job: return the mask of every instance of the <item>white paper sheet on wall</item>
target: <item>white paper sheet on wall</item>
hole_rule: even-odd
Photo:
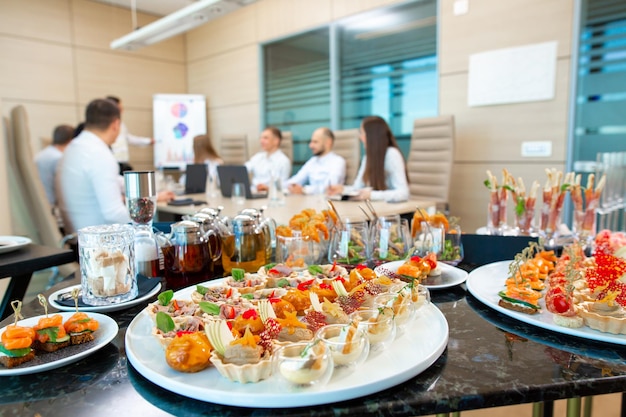
[[[549,100],[554,98],[555,94],[556,63],[557,53],[557,41],[543,43],[490,51],[471,55],[469,61],[468,100],[468,106],[483,106],[510,103]]]

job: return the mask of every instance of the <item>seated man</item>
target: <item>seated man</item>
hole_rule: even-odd
[[[131,221],[127,208],[124,202],[123,179],[119,174],[119,166],[110,148],[118,136],[120,128],[120,110],[114,102],[104,99],[96,99],[89,103],[86,110],[85,125],[84,129],[68,146],[59,164],[56,187],[59,204],[68,232],[73,232],[87,226],[118,223],[127,223]],[[173,198],[173,192],[159,193],[158,200],[169,200]]]
[[[67,125],[59,125],[54,129],[53,134],[52,143],[38,153],[35,157],[35,163],[36,163],[40,179],[44,187],[50,206],[54,208],[58,204],[54,187],[57,165],[62,156],[65,149],[74,136],[74,127]]]
[[[274,127],[268,127],[261,133],[260,144],[262,150],[253,156],[245,165],[251,177],[251,184],[258,191],[265,191],[269,190],[269,184],[273,177],[277,177],[284,183],[289,177],[291,173],[291,162],[287,156],[279,149],[282,138],[281,131]]]
[[[346,160],[332,151],[334,140],[334,136],[331,130],[325,127],[314,130],[309,146],[313,153],[313,155],[302,167],[297,174],[290,178],[287,182],[288,189],[291,194],[316,194],[325,192],[330,185],[344,184],[346,169]]]

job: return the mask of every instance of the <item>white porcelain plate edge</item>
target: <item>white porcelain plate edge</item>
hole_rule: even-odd
[[[163,284],[159,283],[151,290],[140,297],[122,303],[104,306],[91,306],[79,307],[79,311],[86,312],[111,312],[132,307],[144,301],[148,300],[159,292]],[[51,306],[61,311],[75,311],[75,307],[62,305],[56,302],[58,295],[70,291],[74,288],[79,287],[80,289],[80,284],[78,284],[73,286],[67,287],[54,292],[48,297],[48,301]]]
[[[586,326],[579,328],[568,328],[560,326],[554,323],[552,313],[546,310],[542,299],[540,299],[541,312],[531,315],[518,312],[507,309],[498,305],[499,299],[498,292],[504,288],[504,284],[508,271],[508,267],[511,261],[501,261],[481,266],[470,273],[466,283],[468,289],[471,294],[485,305],[500,312],[501,313],[525,323],[549,330],[573,336],[604,342],[626,345],[626,335],[617,335],[601,332],[590,328]]]
[[[19,236],[0,236],[0,254],[10,252],[18,249],[32,243],[32,240],[28,238]]]
[[[429,284],[427,283],[423,284],[426,288],[434,290],[447,288],[461,284],[466,281],[468,274],[467,272],[459,268],[446,264],[442,262],[438,262],[438,266],[441,267],[442,271],[441,283],[435,284]],[[390,274],[395,278],[397,278],[396,274],[399,266],[406,262],[402,260],[399,261],[387,262],[376,267],[375,272],[382,274]]]
[[[203,401],[232,406],[253,407],[297,407],[324,404],[356,398],[392,387],[408,380],[424,371],[436,361],[447,346],[449,329],[445,317],[436,306],[430,304],[421,310],[421,317],[415,321],[412,328],[397,338],[388,350],[368,358],[362,367],[350,374],[331,379],[328,385],[316,391],[276,392],[275,381],[271,379],[251,384],[241,384],[232,382],[223,377],[212,367],[195,374],[187,374],[176,372],[166,364],[162,347],[151,333],[153,322],[145,310],[136,316],[127,329],[125,342],[127,358],[138,372],[153,383],[178,394]],[[194,288],[189,288],[176,293],[175,298],[188,298]]]
[[[54,369],[77,361],[104,347],[115,338],[119,329],[117,324],[113,319],[108,316],[96,313],[90,314],[90,316],[99,322],[99,329],[94,333],[95,341],[91,342],[89,348],[73,355],[60,358],[50,362],[32,366],[7,369],[0,366],[0,376],[9,376],[30,374]],[[36,316],[19,321],[17,325],[28,326],[34,326],[42,316]],[[62,314],[64,322],[75,313],[65,312],[57,314]],[[6,326],[0,329],[0,336],[4,331]]]

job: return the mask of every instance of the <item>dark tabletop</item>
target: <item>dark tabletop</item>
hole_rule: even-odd
[[[44,416],[134,415],[157,416],[163,415],[190,416],[341,416],[345,415],[404,416],[422,415],[619,392],[626,388],[626,349],[622,346],[576,338],[530,326],[502,315],[481,304],[461,286],[432,292],[432,300],[443,312],[449,324],[450,331],[447,349],[431,367],[412,379],[395,387],[361,398],[328,405],[286,409],[253,409],[223,406],[191,399],[166,391],[141,376],[127,361],[124,349],[124,335],[128,325],[144,306],[140,305],[124,311],[109,313],[119,324],[121,330],[111,344],[77,363],[35,375],[1,377],[0,415],[34,415],[38,413]],[[26,316],[40,314],[41,309],[34,300],[24,305]],[[74,280],[59,284],[47,293],[78,282]]]

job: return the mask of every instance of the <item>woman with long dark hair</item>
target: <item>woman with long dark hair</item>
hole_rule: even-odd
[[[394,136],[385,120],[377,116],[370,116],[363,119],[360,130],[360,139],[363,143],[365,148],[365,154],[362,159],[354,184],[350,187],[334,186],[329,189],[330,194],[339,194],[351,191],[358,191],[358,195],[353,198],[392,201],[408,201],[409,194],[408,179],[405,161]]]

